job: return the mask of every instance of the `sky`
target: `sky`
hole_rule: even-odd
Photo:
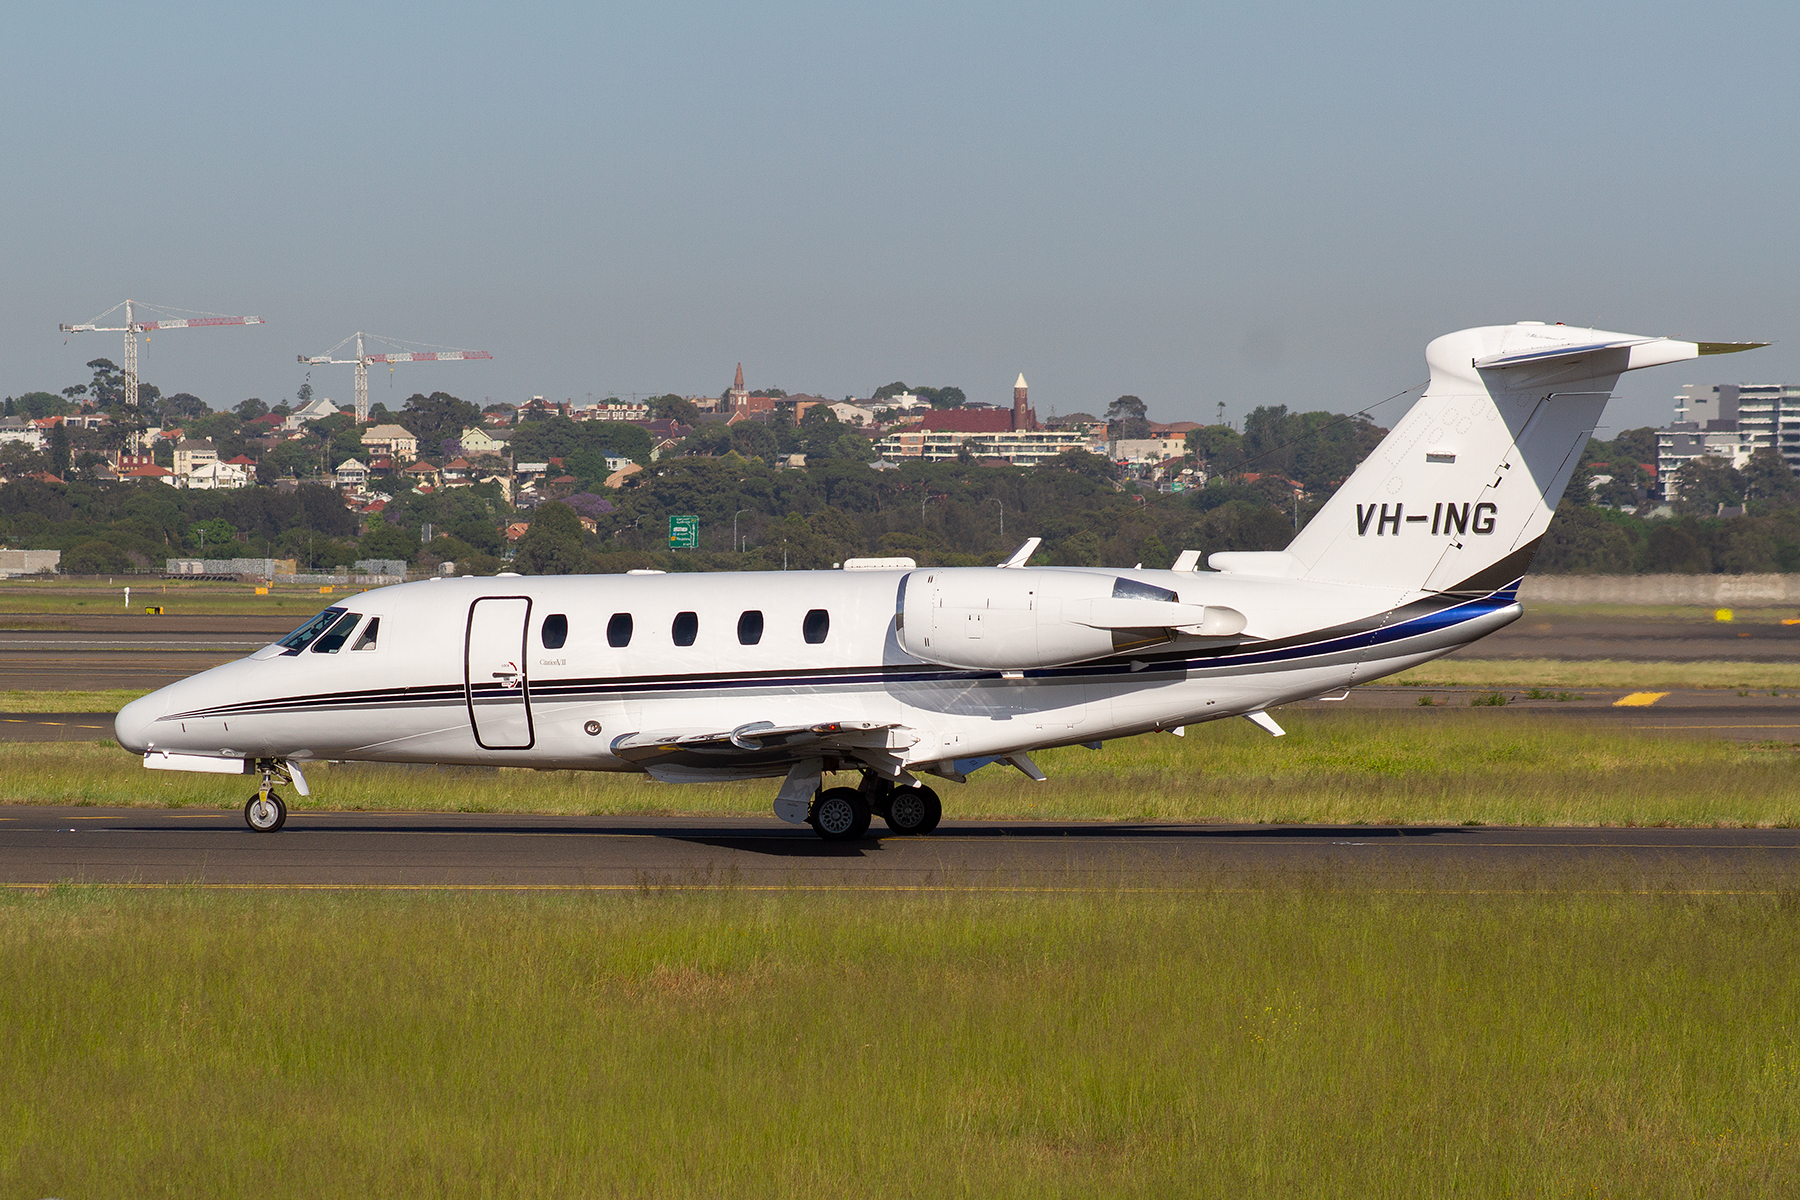
[[[0,393],[59,389],[87,379],[87,359],[122,356],[119,334],[60,334],[128,297],[174,310],[264,316],[264,326],[157,333],[143,350],[142,379],[218,406],[291,398],[303,382],[348,405],[351,368],[299,365],[360,328],[410,344],[489,350],[493,361],[374,368],[370,398],[396,406],[414,391],[444,390],[476,402],[723,390],[741,360],[748,385],[844,397],[899,379],[1005,405],[1022,371],[1039,413],[1089,411],[1133,393],[1160,419],[1238,419],[1259,404],[1353,412],[1425,381],[1424,344],[1464,326],[1534,319],[1698,340],[1772,340],[1770,349],[1626,375],[1605,424],[1614,429],[1665,422],[1683,383],[1800,382],[1799,96],[1788,83],[1800,6],[1780,3],[1534,5],[1285,3],[754,5],[663,4],[23,5],[6,16],[0,120]],[[1388,425],[1411,397],[1372,410]]]

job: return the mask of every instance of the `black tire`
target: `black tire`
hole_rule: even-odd
[[[270,793],[268,797],[268,806],[274,808],[273,820],[269,818],[267,810],[259,807],[262,797],[260,793],[249,798],[244,809],[245,821],[251,830],[264,833],[277,832],[284,826],[287,814],[285,803],[277,794]]]
[[[808,820],[820,838],[830,841],[850,841],[862,838],[868,831],[872,815],[868,802],[859,791],[849,788],[835,788],[822,792],[813,803]]]
[[[915,788],[895,788],[889,796],[888,810],[883,815],[891,831],[901,835],[923,835],[931,833],[938,825],[942,817],[941,800],[931,788],[922,785]]]

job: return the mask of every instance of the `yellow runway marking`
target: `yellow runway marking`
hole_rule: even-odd
[[[1721,724],[1677,725],[1657,724],[1644,728],[1671,729],[1681,730],[1686,729],[1791,729],[1800,728],[1800,724]]]
[[[1636,692],[1625,696],[1614,702],[1613,707],[1623,707],[1650,706],[1667,696],[1669,692]]]

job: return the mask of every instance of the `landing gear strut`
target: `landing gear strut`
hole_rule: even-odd
[[[279,763],[263,760],[257,764],[261,771],[261,784],[257,792],[250,797],[244,808],[244,818],[250,829],[257,832],[270,833],[278,831],[284,826],[287,815],[286,802],[273,790],[278,777],[287,782],[290,777]]]

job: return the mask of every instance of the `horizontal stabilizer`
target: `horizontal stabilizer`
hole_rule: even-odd
[[[1647,337],[1627,337],[1612,340],[1574,344],[1565,344],[1510,353],[1501,353],[1473,359],[1471,365],[1480,370],[1500,369],[1572,359],[1606,350],[1624,349],[1661,340]]]

